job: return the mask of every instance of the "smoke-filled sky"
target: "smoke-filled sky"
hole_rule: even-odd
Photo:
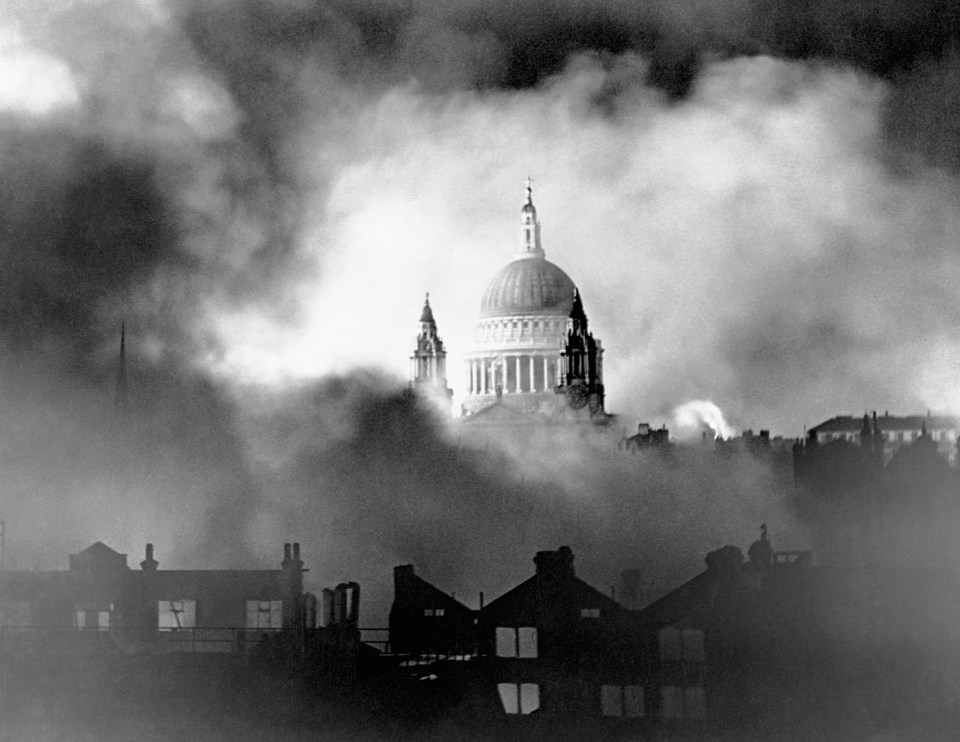
[[[269,559],[298,523],[337,524],[344,544],[385,505],[419,491],[441,525],[450,491],[501,496],[509,482],[463,459],[445,486],[411,468],[402,487],[364,462],[379,456],[385,471],[454,455],[452,439],[398,397],[426,291],[451,354],[451,384],[462,388],[456,355],[468,345],[485,282],[514,255],[524,178],[532,175],[547,257],[565,269],[581,289],[592,328],[604,343],[608,407],[630,427],[641,418],[659,424],[690,399],[711,400],[738,428],[765,427],[790,436],[836,413],[960,411],[960,303],[960,62],[957,12],[950,0],[723,0],[481,2],[425,0],[48,0],[40,4],[0,0],[0,240],[6,267],[0,274],[0,312],[6,411],[1,455],[12,474],[3,505],[24,564],[43,564],[100,536],[131,552],[152,539],[172,550],[185,533],[197,560],[212,553]],[[133,418],[119,434],[104,401],[112,393],[120,319],[126,320]],[[384,563],[416,557],[416,528],[368,535]],[[603,481],[612,503],[625,503],[607,471],[583,474],[590,488]],[[750,533],[765,508],[749,499]],[[396,442],[408,430],[417,431],[415,451]],[[379,486],[382,498],[356,504]]]

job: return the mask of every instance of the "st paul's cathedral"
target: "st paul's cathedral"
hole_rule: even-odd
[[[580,421],[604,424],[612,417],[605,412],[601,341],[590,333],[581,295],[568,274],[546,258],[541,239],[541,225],[533,202],[531,182],[528,178],[525,202],[521,209],[519,249],[513,260],[495,274],[483,294],[475,327],[473,345],[463,352],[463,384],[459,414],[464,424],[479,422],[504,423],[515,422]],[[447,382],[447,354],[427,296],[421,316],[419,332],[411,359],[411,385],[449,410],[453,393]]]

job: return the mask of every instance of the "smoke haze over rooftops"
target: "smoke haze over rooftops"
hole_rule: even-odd
[[[97,538],[134,553],[161,528],[199,560],[267,559],[298,523],[362,532],[379,496],[369,457],[406,474],[381,497],[394,503],[422,492],[424,510],[444,511],[456,492],[469,499],[511,490],[517,480],[461,463],[446,488],[427,488],[408,461],[453,456],[456,446],[397,399],[425,290],[451,355],[451,383],[462,389],[455,356],[469,344],[485,282],[514,255],[523,178],[532,174],[546,253],[580,286],[592,329],[603,341],[609,410],[657,424],[689,400],[711,400],[735,428],[762,427],[790,434],[841,411],[958,409],[958,192],[960,76],[953,3],[760,2],[542,3],[60,0],[36,7],[0,2],[0,154],[0,244],[6,269],[0,278],[0,332],[5,395],[17,401],[0,442],[17,487],[3,496],[12,538],[29,564],[49,563],[47,514],[68,503],[71,550]],[[120,319],[127,320],[135,435],[107,444],[116,424],[99,413],[112,386]],[[432,540],[411,525],[389,537],[370,524],[376,563],[444,555],[456,573],[454,540]],[[596,469],[585,456],[580,476],[564,480],[575,502],[601,487],[620,506],[596,509],[611,516],[627,508],[620,468]],[[744,507],[725,499],[712,541],[756,512],[748,496]],[[696,477],[669,490],[690,503],[706,488]],[[349,447],[353,470],[330,470],[329,452]],[[392,425],[364,427],[383,405],[394,413]],[[577,516],[546,523],[542,536],[552,538]],[[599,521],[582,543],[598,546],[607,523]],[[409,425],[417,432],[402,446],[395,440]],[[306,522],[294,511],[316,507]],[[643,493],[659,509],[652,484]]]

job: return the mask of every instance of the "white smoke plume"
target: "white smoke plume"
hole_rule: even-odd
[[[673,417],[676,424],[681,430],[681,437],[683,433],[682,429],[693,429],[698,432],[708,429],[712,431],[714,438],[718,437],[728,439],[736,435],[736,431],[727,423],[722,412],[718,406],[708,400],[694,400],[680,405],[674,410]]]

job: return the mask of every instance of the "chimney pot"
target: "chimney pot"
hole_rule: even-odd
[[[284,543],[284,561],[290,561],[291,557],[291,543]]]
[[[300,545],[298,541],[293,544],[293,559],[296,561],[300,561]]]

